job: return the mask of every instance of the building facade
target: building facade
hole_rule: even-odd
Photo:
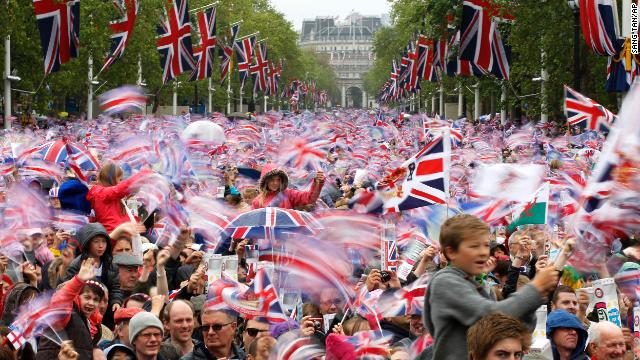
[[[364,89],[363,76],[368,70],[372,68],[375,57],[373,50],[373,35],[383,25],[382,17],[372,16],[364,16],[353,13],[343,20],[332,17],[318,17],[313,20],[304,20],[302,26],[299,39],[301,47],[327,56],[332,67],[336,73],[338,81],[338,86],[341,92],[341,106],[346,107],[374,107],[374,97],[370,98]]]

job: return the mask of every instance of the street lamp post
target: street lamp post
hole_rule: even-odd
[[[579,4],[578,0],[568,0],[568,6],[572,9],[574,17],[574,38],[573,42],[574,50],[574,68],[573,70],[574,74],[573,86],[576,91],[580,91],[580,48],[579,44],[580,30],[580,17]]]

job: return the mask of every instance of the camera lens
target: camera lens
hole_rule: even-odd
[[[386,283],[387,282],[391,280],[391,275],[386,271],[381,271],[381,277],[382,281]]]

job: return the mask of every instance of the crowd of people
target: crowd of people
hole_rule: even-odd
[[[419,114],[341,110],[333,112],[290,114],[276,111],[244,121],[231,121],[216,113],[204,120],[223,128],[225,140],[179,136],[182,130],[195,120],[184,117],[109,119],[61,124],[41,129],[16,129],[3,133],[0,202],[3,216],[0,255],[1,294],[0,359],[136,359],[141,360],[242,359],[476,359],[635,359],[640,353],[636,290],[640,272],[640,245],[632,223],[606,227],[594,213],[592,234],[607,230],[610,236],[597,241],[569,226],[580,210],[565,200],[588,181],[606,141],[602,134],[552,125],[502,124],[499,118],[447,121]],[[459,130],[464,137],[451,152],[449,202],[390,214],[366,214],[366,195],[389,180],[386,176],[431,141],[443,124]],[[543,165],[555,199],[545,224],[507,227],[518,216],[502,195],[479,196],[471,179],[482,164],[533,164]],[[46,163],[49,149],[41,145],[61,140],[68,153],[63,162]],[[244,214],[257,213],[264,208],[262,236],[256,236],[258,225],[233,225]],[[301,228],[276,229],[285,214]],[[626,190],[637,191],[637,168],[627,175],[636,183]],[[216,273],[212,258],[229,264]],[[400,274],[399,263],[411,264],[410,274]],[[383,242],[393,242],[395,250],[379,251]],[[74,157],[73,142],[88,152]],[[617,213],[621,220],[638,215],[632,207],[630,215]],[[613,278],[604,292],[598,284]],[[96,158],[92,169],[83,157]]]

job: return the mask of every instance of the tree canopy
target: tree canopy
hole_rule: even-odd
[[[140,60],[147,94],[152,95],[151,100],[164,105],[170,105],[174,83],[163,84],[159,56],[156,47],[156,28],[163,15],[164,0],[149,0],[139,1],[140,7],[133,34],[123,56],[102,73],[98,73],[110,48],[110,35],[109,22],[120,17],[111,1],[97,0],[83,0],[81,4],[79,57],[62,65],[60,71],[45,76],[40,39],[33,7],[20,0],[9,0],[0,9],[0,13],[6,21],[4,26],[0,28],[0,36],[10,35],[12,72],[21,77],[21,81],[13,84],[12,88],[22,90],[13,93],[14,100],[31,107],[41,114],[75,107],[80,112],[85,112],[88,87],[88,57],[93,57],[93,69],[99,85],[94,86],[95,96],[105,91],[126,84],[135,84],[138,77],[138,60]],[[282,59],[284,64],[280,87],[287,86],[292,79],[317,80],[318,88],[329,90],[330,96],[337,94],[335,76],[325,59],[301,50],[297,43],[297,34],[289,22],[265,0],[235,0],[220,2],[217,6],[217,30],[218,42],[224,42],[230,24],[241,20],[239,37],[260,31],[259,39],[266,39],[269,59],[277,63]],[[194,104],[199,93],[200,102],[206,103],[208,80],[188,82],[189,74],[183,74],[176,79],[181,83],[178,91],[180,104]],[[222,110],[226,106],[227,96],[226,88],[219,87],[219,59],[216,55],[213,77],[214,91],[214,109]],[[235,69],[232,75],[233,97],[238,98],[238,77]],[[191,0],[188,5],[193,9],[210,4],[210,0]],[[198,43],[197,25],[192,13],[192,44]],[[244,93],[251,94],[252,84],[249,79],[245,84]],[[0,44],[0,51],[4,52],[4,40]]]

